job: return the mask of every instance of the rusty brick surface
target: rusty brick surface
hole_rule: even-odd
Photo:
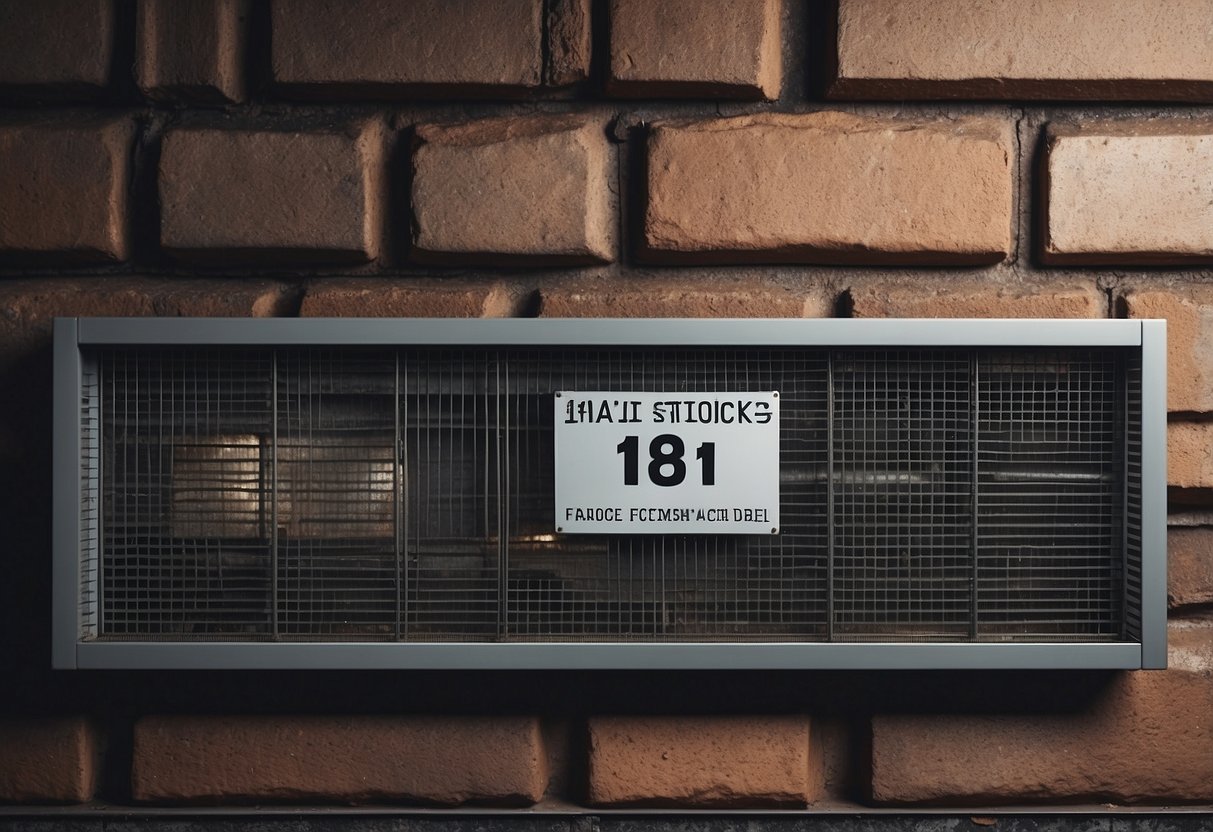
[[[0,803],[47,803],[56,804],[83,803],[93,798],[98,776],[99,761],[98,756],[99,743],[96,727],[83,717],[60,717],[22,718],[10,717],[0,721]]]
[[[1011,248],[1012,144],[1007,123],[979,118],[940,121],[891,119],[823,112],[806,115],[755,115],[705,121],[659,123],[651,130],[648,146],[647,201],[641,252],[644,259],[665,262],[785,262],[936,264],[993,263],[1005,258]]]
[[[849,289],[845,303],[849,305],[853,316],[859,318],[907,317],[912,318],[1097,318],[1106,317],[1108,303],[1104,295],[1092,281],[1034,284],[958,281],[926,286],[919,280],[857,279]]]
[[[1041,256],[1045,262],[1059,264],[1171,264],[1213,262],[1213,139],[1213,121],[1153,119],[1052,127],[1049,131],[1044,172],[1045,206]]]
[[[1078,710],[1051,714],[968,715],[943,712],[925,715],[879,715],[872,719],[872,797],[879,804],[1004,805],[1020,802],[1200,803],[1213,800],[1213,662],[1213,627],[1172,627],[1169,670],[1120,674],[1111,679],[1096,701]]]
[[[539,0],[465,0],[457,4],[435,0],[401,3],[388,0],[293,0],[272,5],[272,72],[279,91],[315,98],[447,96],[515,96],[540,85],[542,79],[543,3]]]
[[[135,799],[142,802],[280,802],[284,801],[413,802],[448,805],[466,804],[527,805],[541,799],[547,782],[546,763],[538,720],[526,717],[288,716],[166,716],[142,718],[135,726],[132,790]]]
[[[1143,282],[1122,292],[1119,301],[1123,311],[1130,318],[1167,320],[1168,410],[1173,411],[1206,412],[1213,410],[1213,293],[1208,286],[1188,283],[1166,284],[1156,280],[1149,283]]]
[[[0,4],[0,95],[46,99],[89,100],[100,96],[109,83],[115,38],[115,8],[113,0],[40,0],[35,4],[17,1]]]
[[[776,806],[804,806],[817,798],[821,773],[811,771],[809,718],[800,716],[611,717],[603,716],[590,719],[589,799],[593,805],[610,806],[747,807]]]
[[[410,259],[430,263],[473,263],[487,265],[586,264],[613,260],[616,219],[612,209],[611,176],[613,172],[603,126],[578,116],[491,119],[458,125],[426,125],[418,128],[413,160],[412,205],[414,220]]]
[[[168,101],[177,100],[201,104],[219,104],[242,101],[245,96],[246,84],[244,68],[250,0],[140,0],[137,11],[135,75],[141,90],[150,97]]]
[[[1113,15],[1103,0],[926,0],[909,5],[897,0],[840,0],[837,23],[837,70],[830,94],[837,98],[899,99],[977,98],[982,99],[1209,100],[1213,95],[1213,33],[1207,24],[1213,12],[1212,0],[1172,0],[1164,4],[1146,0],[1120,0]]]
[[[0,228],[0,256],[8,261],[72,265],[126,260],[130,249],[128,179],[134,123],[124,117],[84,116],[61,116],[35,117],[0,128]]]
[[[544,317],[638,317],[721,318],[743,317],[770,318],[828,317],[832,310],[832,297],[817,288],[801,288],[780,284],[758,275],[735,280],[692,278],[677,279],[569,281],[542,287],[539,293],[539,314]]]
[[[641,0],[609,0],[610,63],[607,89],[610,94],[625,97],[687,97],[760,99],[773,100],[779,96],[781,81],[781,12],[779,0],[666,0],[660,4]]]
[[[1206,526],[1170,527],[1168,531],[1168,600],[1170,608],[1175,609],[1186,607],[1213,604],[1213,527]]]
[[[165,135],[159,163],[160,237],[161,247],[177,260],[202,263],[282,262],[316,264],[362,263],[377,258],[382,235],[380,213],[384,209],[383,134],[380,122],[353,123],[348,129],[317,132],[191,128],[171,130]]]
[[[299,314],[303,317],[443,317],[467,318],[488,317],[512,317],[520,314],[528,297],[526,290],[496,280],[434,279],[331,278],[314,280],[308,283]]]

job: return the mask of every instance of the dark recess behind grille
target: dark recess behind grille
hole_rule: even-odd
[[[1131,435],[1140,425],[1140,381],[1121,350],[699,348],[98,349],[87,379],[99,390],[101,494],[98,564],[85,563],[85,636],[111,640],[456,641],[1109,641],[1133,634],[1140,575],[1140,445]],[[576,389],[654,391],[780,391],[781,400],[781,533],[777,536],[564,536],[552,531],[553,392]],[[86,437],[96,435],[97,408],[86,408]]]

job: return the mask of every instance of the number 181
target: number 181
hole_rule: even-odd
[[[649,480],[659,486],[677,486],[685,480],[687,467],[684,459],[685,445],[680,436],[673,434],[662,434],[655,437],[649,444],[650,461],[648,467]],[[639,436],[629,435],[617,446],[617,454],[624,454],[624,484],[628,486],[639,485]],[[696,458],[701,464],[702,484],[706,486],[715,485],[715,442],[703,442],[696,450]],[[663,473],[668,467],[669,473]]]

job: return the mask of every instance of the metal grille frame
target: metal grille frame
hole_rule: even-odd
[[[54,667],[107,668],[1144,668],[1165,667],[1165,321],[823,320],[273,320],[72,318],[55,321]],[[496,365],[484,375],[517,395],[484,399],[494,418],[526,423],[553,379],[541,376],[544,356],[561,347],[588,358],[603,351],[665,354],[771,350],[785,357],[802,350],[819,387],[828,369],[812,356],[830,354],[829,470],[780,487],[785,508],[792,490],[804,498],[800,540],[774,543],[756,562],[752,551],[741,555],[738,576],[755,598],[773,599],[790,629],[783,637],[768,623],[749,639],[729,617],[702,610],[718,640],[669,640],[641,631],[626,639],[594,639],[596,620],[620,611],[569,604],[565,641],[534,629],[527,601],[559,610],[567,587],[553,585],[543,566],[552,555],[550,541],[510,559],[507,541],[530,530],[546,495],[527,493],[528,469],[542,464],[543,437],[507,430],[500,441],[514,464],[505,467],[492,449],[468,449],[466,439],[442,429],[442,395],[382,396],[374,441],[332,435],[342,419],[342,389],[376,393],[375,384],[433,383],[434,372],[408,367],[394,347],[422,348],[459,366],[499,350],[528,358],[519,377]],[[323,545],[272,540],[275,563],[267,575],[277,605],[291,612],[268,620],[265,640],[143,640],[136,631],[118,640],[96,640],[105,613],[98,606],[100,568],[90,553],[104,538],[97,466],[104,467],[97,407],[98,357],[113,349],[163,346],[275,355],[272,478],[342,485],[342,469],[365,468],[371,491],[330,505],[300,489],[282,517],[261,518],[266,527],[328,536]],[[332,545],[382,578],[362,627],[379,634],[443,626],[445,572],[427,591],[423,558],[400,565],[399,550],[416,546],[392,511],[391,448],[415,440],[460,453],[485,470],[483,546],[500,550],[496,569],[469,585],[458,603],[485,603],[485,627],[505,626],[521,640],[496,641],[457,629],[432,641],[359,641],[352,632],[316,632],[298,598],[335,579]],[[1031,506],[1033,456],[1050,452],[1047,431],[1019,443],[978,442],[974,452],[958,451],[972,430],[978,438],[996,433],[999,407],[968,400],[977,389],[1010,407],[1025,396],[1028,409],[1048,391],[1000,387],[996,365],[978,370],[975,350],[1048,365],[1050,349],[1118,363],[1114,384],[1087,391],[1079,372],[1067,380],[1098,409],[1114,405],[1115,420],[1054,426],[1073,449],[1073,517],[1104,536],[1064,561],[1071,574],[1088,579],[1095,605],[1062,597],[1043,611],[1017,601],[1011,583],[1049,587],[1050,573],[984,521],[973,526],[965,518]],[[907,572],[893,551],[882,561],[881,506],[863,482],[865,467],[883,452],[906,469],[892,490],[915,522],[901,538],[927,541],[929,573]],[[923,414],[902,413],[846,385],[855,361],[867,363],[858,379],[899,368]],[[739,561],[734,541],[716,539],[711,570],[696,561],[701,545],[667,553],[710,599],[732,590],[719,582],[719,564]],[[871,552],[881,565],[880,599],[900,628],[921,628],[922,637],[882,639],[882,623],[850,603],[870,592]],[[408,461],[410,477],[429,476],[443,499],[462,499],[451,475],[420,459]],[[823,445],[815,429],[780,453],[820,460]],[[950,461],[925,484],[910,482],[915,464],[937,455]],[[826,580],[835,588],[827,599],[801,600],[788,588]],[[607,540],[609,550],[643,557],[656,540]],[[1082,447],[1107,447],[1110,430],[1122,449],[1118,460],[1082,457]],[[403,583],[417,594],[404,617],[385,588]],[[185,494],[180,504],[181,530],[208,509]],[[322,391],[331,413],[298,405],[308,391]],[[1124,553],[1124,562],[1105,567],[1094,553],[1103,545]],[[428,504],[412,494],[395,502],[406,516]],[[828,564],[792,554],[823,547],[833,553]],[[1044,635],[1040,621],[1067,620],[1056,636]],[[872,521],[837,525],[834,520],[866,513]],[[1001,474],[978,465],[1003,457]],[[1092,499],[1100,506],[1093,521],[1085,514]],[[1001,626],[1013,639],[991,638]],[[979,611],[996,610],[985,625]],[[264,453],[237,445],[237,454]]]

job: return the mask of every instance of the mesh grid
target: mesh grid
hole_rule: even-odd
[[[813,464],[825,451],[825,356],[804,351],[655,350],[552,350],[510,354],[506,388],[509,488],[508,635],[529,640],[576,639],[652,640],[702,638],[720,640],[816,638],[825,634],[825,487]],[[781,444],[786,475],[781,476],[781,536],[642,536],[562,537],[558,543],[552,537],[554,415],[551,395],[569,389],[648,392],[781,390]]]
[[[833,366],[833,451],[830,457],[834,536],[832,619],[836,639],[953,638],[968,635],[971,612],[971,539],[970,380],[968,355],[946,352],[863,351],[837,354]]]
[[[1140,354],[1126,358],[1125,385],[1126,431],[1124,547],[1125,581],[1125,637],[1141,640],[1142,634],[1141,605],[1142,601],[1142,561],[1143,555],[1142,524],[1142,370]]]
[[[1121,449],[1116,354],[1105,352],[993,352],[982,356],[979,372],[977,615],[980,636],[1119,636],[1121,509],[1124,458]]]
[[[1140,379],[1115,350],[662,349],[362,349],[338,348],[98,350],[83,389],[82,553],[100,527],[99,570],[81,586],[86,634],[112,639],[660,641],[1112,639],[1132,629],[1140,588]],[[553,521],[553,392],[580,389],[652,392],[778,390],[781,402],[780,535],[557,536]]]
[[[268,493],[257,462],[263,450],[259,438],[271,434],[271,359],[268,353],[221,350],[148,352],[106,351],[101,354],[103,439],[102,448],[103,522],[101,632],[110,637],[160,638],[263,637],[270,635],[271,546],[263,509]]]

